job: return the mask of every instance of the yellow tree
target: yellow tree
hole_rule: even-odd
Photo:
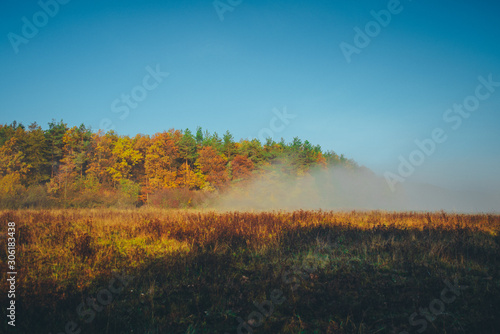
[[[100,129],[97,133],[93,134],[91,142],[92,144],[89,167],[86,174],[98,180],[99,184],[112,186],[113,180],[109,170],[114,164],[113,152],[112,152],[114,144],[119,137],[112,131],[105,134]]]
[[[178,151],[171,133],[163,132],[154,135],[151,139],[151,143],[147,150],[145,160],[145,171],[148,191],[152,191],[164,188],[173,188],[177,187],[176,178],[177,175],[175,162],[178,157]]]
[[[192,169],[190,165],[186,162],[177,170],[177,183],[179,187],[184,187],[190,189],[203,189],[206,185],[206,176],[201,172],[199,168]]]
[[[20,148],[17,137],[12,137],[4,143],[4,145],[0,147],[0,193],[3,194],[13,195],[18,188],[22,187],[22,183],[25,179],[28,172],[31,166],[24,162],[24,155]]]
[[[132,140],[127,136],[123,137],[119,137],[113,144],[112,150],[113,162],[112,166],[107,167],[107,171],[111,176],[114,182],[118,183],[124,179],[129,179],[131,175],[132,168],[138,163],[139,163],[142,157],[138,150],[134,149]]]

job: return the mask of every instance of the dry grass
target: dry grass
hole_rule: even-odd
[[[255,309],[254,302],[268,298],[272,289],[281,289],[286,299],[260,327],[254,329],[254,333],[388,333],[401,330],[416,331],[408,323],[409,315],[439,296],[446,279],[456,279],[468,288],[460,299],[447,306],[446,313],[430,323],[425,333],[492,333],[499,324],[494,315],[500,311],[499,244],[500,216],[435,213],[339,212],[307,211],[279,212],[221,212],[194,210],[166,210],[146,208],[137,210],[90,209],[1,211],[0,216],[2,236],[6,234],[7,221],[16,221],[17,253],[20,332],[61,332],[67,321],[75,321],[87,333],[208,333],[237,332],[238,317],[245,318]],[[135,276],[130,286],[99,312],[89,324],[83,323],[75,310],[79,304],[105,287],[117,271],[124,271]],[[298,282],[294,289],[282,278],[286,272],[294,272]],[[0,259],[7,259],[3,239]],[[1,291],[0,301],[6,306],[6,291]]]

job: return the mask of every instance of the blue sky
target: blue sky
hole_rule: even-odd
[[[15,120],[28,124],[35,121],[45,128],[51,119],[62,120],[71,125],[86,124],[97,130],[105,119],[120,134],[153,133],[172,128],[180,129],[201,127],[220,133],[230,130],[236,138],[255,137],[272,123],[275,109],[295,115],[286,126],[274,128],[273,138],[290,140],[295,136],[352,158],[383,176],[385,171],[397,172],[400,155],[407,158],[416,148],[414,141],[429,138],[434,128],[442,128],[448,137],[407,179],[459,189],[485,189],[494,191],[500,187],[498,168],[500,164],[500,86],[455,130],[442,118],[445,111],[474,93],[480,76],[500,82],[500,3],[493,1],[475,3],[463,1],[400,1],[398,14],[391,14],[391,21],[370,39],[370,43],[347,61],[339,45],[344,42],[355,46],[355,26],[364,31],[367,23],[375,20],[370,11],[387,10],[389,1],[300,1],[220,0],[233,10],[224,12],[221,19],[212,1],[71,1],[61,4],[53,17],[36,14],[42,10],[38,2],[6,0],[0,6],[0,50],[1,96],[0,123],[10,123]],[[140,93],[148,70],[157,68],[168,73],[127,115],[113,112],[112,104],[123,107],[122,94]],[[32,24],[36,18],[40,26],[36,35],[15,46],[11,42],[13,34],[23,37],[24,16]]]

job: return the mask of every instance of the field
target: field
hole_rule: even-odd
[[[16,264],[18,268],[16,291],[16,326],[14,330],[6,322],[7,286],[3,275],[0,296],[2,321],[0,329],[2,333],[319,333],[499,333],[500,322],[500,215],[422,213],[297,211],[289,212],[227,212],[147,209],[136,210],[98,209],[1,211],[0,259],[3,273],[7,273],[7,221],[16,222]]]

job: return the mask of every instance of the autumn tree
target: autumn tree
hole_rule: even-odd
[[[124,179],[130,179],[132,170],[134,166],[140,162],[142,157],[139,151],[134,148],[132,140],[127,136],[119,137],[113,144],[111,152],[113,159],[113,164],[109,167],[107,167],[107,171],[111,176],[114,182],[119,183]]]
[[[240,155],[236,155],[232,161],[231,163],[232,171],[232,180],[246,179],[250,178],[254,165],[251,160],[246,157],[247,156]]]
[[[204,189],[207,185],[207,180],[206,182],[207,177],[203,174],[198,166],[194,167],[194,168],[190,166],[186,161],[177,171],[177,183],[179,187],[187,188],[191,190],[195,190]]]
[[[145,170],[147,181],[147,188],[151,191],[164,188],[173,188],[177,187],[176,178],[177,172],[175,163],[178,156],[178,149],[175,145],[174,140],[171,133],[165,132],[154,135],[151,139],[151,144],[147,151],[145,159]]]
[[[295,137],[289,144],[282,138],[279,143],[268,137],[264,144],[256,139],[248,139],[235,142],[229,130],[220,138],[216,131],[212,134],[198,126],[195,135],[188,129],[181,131],[172,129],[154,135],[121,136],[112,131],[92,133],[85,125],[70,128],[61,120],[58,124],[53,120],[45,132],[36,122],[27,127],[14,121],[11,125],[0,125],[0,191],[24,205],[31,205],[32,201],[18,200],[22,197],[32,198],[49,193],[52,200],[59,200],[66,205],[75,205],[103,203],[102,198],[108,203],[123,203],[125,197],[129,199],[125,203],[136,203],[140,189],[143,202],[147,202],[149,193],[162,189],[181,188],[192,190],[209,189],[225,189],[230,181],[248,180],[253,173],[280,165],[280,173],[288,175],[305,175],[314,167],[340,166],[351,169],[359,168],[355,162],[332,151],[322,152],[321,147]]]
[[[60,161],[57,172],[51,180],[48,186],[49,193],[56,196],[61,197],[65,206],[69,205],[73,198],[77,198],[82,187],[83,175],[90,159],[90,153],[92,133],[83,124],[79,127],[74,127],[67,129],[62,138],[63,147],[62,151],[63,155]]]
[[[115,162],[115,159],[113,155],[113,151],[114,143],[118,140],[118,136],[112,130],[105,134],[100,130],[92,135],[89,166],[87,170],[87,176],[97,179],[99,184],[107,186],[113,185],[113,179],[110,171]]]
[[[206,175],[206,180],[213,186],[218,189],[224,189],[227,184],[228,176],[226,168],[227,158],[218,154],[216,150],[210,146],[202,148],[199,152],[199,156],[197,160],[197,165],[200,169],[203,174]]]
[[[25,180],[31,166],[25,162],[25,157],[19,144],[19,139],[13,136],[4,143],[0,148],[0,195],[15,195],[17,189],[21,188]]]
[[[327,162],[321,151],[318,151],[316,157],[316,164],[321,167],[324,168],[328,167],[327,166]]]

